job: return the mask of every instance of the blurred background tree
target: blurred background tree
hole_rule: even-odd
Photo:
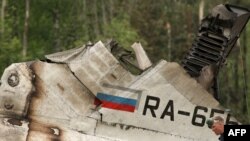
[[[136,41],[140,41],[149,55],[154,64],[161,59],[180,63],[180,61],[191,46],[199,25],[201,18],[207,15],[210,10],[215,6],[222,3],[227,3],[249,8],[250,4],[249,0],[172,0],[136,0],[116,1],[118,0],[76,0],[72,1],[68,0],[26,0],[22,1],[6,0],[1,0],[0,37],[0,74],[2,74],[5,68],[12,63],[37,59],[43,59],[44,55],[76,47],[80,47],[89,41],[94,42],[111,38],[115,39],[121,45],[125,48],[131,50],[130,45]],[[250,77],[249,73],[250,61],[249,51],[250,43],[250,23],[248,23],[245,30],[242,34],[240,40],[240,45],[234,48],[227,61],[227,65],[223,67],[219,75],[220,95],[220,100],[223,106],[231,110],[233,115],[237,117],[242,123],[250,123],[249,107],[250,95],[248,90]]]

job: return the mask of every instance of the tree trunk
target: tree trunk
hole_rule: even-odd
[[[244,114],[248,112],[247,110],[248,108],[247,98],[248,90],[248,84],[247,79],[248,77],[247,72],[248,74],[247,69],[247,34],[246,30],[247,32],[246,28],[248,27],[245,27],[245,29],[243,33],[243,51],[242,55],[243,65],[243,72],[244,90],[243,94],[244,92],[244,97],[243,101],[244,99],[243,106],[243,112]]]
[[[4,33],[4,29],[5,15],[5,9],[7,2],[6,0],[2,0],[2,4],[1,13],[1,33],[2,37]]]
[[[80,24],[82,24],[82,28],[87,34],[86,35],[88,40],[90,40],[91,39],[90,34],[91,36],[90,32],[91,33],[90,29],[88,27],[90,20],[87,16],[88,12],[89,12],[87,8],[87,4],[86,0],[83,0],[82,3],[83,7],[82,5],[82,16],[81,14],[82,19],[82,23]]]
[[[93,4],[94,8],[93,7],[94,12],[93,10],[94,14],[94,25],[95,39],[98,35],[99,37],[100,31],[99,23],[98,14],[98,9],[97,4],[98,4],[97,0],[93,0]]]
[[[201,20],[203,19],[204,13],[204,0],[201,0],[199,6],[199,24],[201,24]]]
[[[168,21],[166,24],[168,39],[168,46],[167,44],[168,48],[168,61],[172,62],[171,61],[171,41],[172,43],[171,34],[171,25]]]
[[[88,40],[91,41],[95,39],[95,22],[94,9],[92,8],[94,4],[95,6],[95,1],[84,0],[83,3],[84,1],[84,5],[83,5],[85,13],[84,15],[86,16],[86,21],[85,19],[86,25],[87,29],[86,27],[88,38]]]
[[[239,88],[239,68],[238,70],[239,66],[238,64],[239,60],[239,53],[235,53],[234,58],[235,56],[234,61],[234,68],[233,66],[234,70],[233,72],[234,82],[234,93],[237,94],[235,93],[240,93]],[[239,50],[240,46],[239,41],[237,41],[235,48],[238,48]]]
[[[107,25],[107,21],[106,10],[105,11],[106,7],[105,2],[107,0],[103,0],[101,1],[102,3],[102,17],[104,25]]]
[[[27,55],[28,41],[28,35],[29,21],[29,15],[30,5],[29,0],[25,0],[25,21],[24,25],[23,40],[23,49],[22,53],[23,57],[26,57]]]
[[[110,21],[111,21],[113,17],[113,12],[114,14],[113,10],[114,12],[114,4],[113,0],[109,0],[109,11],[110,19],[109,17]]]
[[[59,11],[57,5],[54,10],[53,8],[53,21],[54,35],[54,50],[56,51],[60,51],[60,43],[59,28]]]
[[[128,13],[130,15],[131,15],[135,5],[135,0],[130,1],[132,0],[128,1],[128,5],[127,3],[128,7],[127,5]]]

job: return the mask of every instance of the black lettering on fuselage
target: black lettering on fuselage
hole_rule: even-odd
[[[214,117],[215,113],[224,114],[224,111],[223,110],[215,109],[211,109],[210,118],[213,117]]]
[[[206,119],[206,116],[203,115],[198,113],[199,110],[201,110],[205,112],[205,114],[208,110],[208,108],[206,107],[200,106],[196,106],[194,110],[194,113],[192,119],[192,123],[193,125],[203,127],[205,123]],[[197,119],[201,119],[199,120],[197,122]]]
[[[163,119],[164,119],[165,115],[171,116],[170,117],[171,121],[174,121],[174,109],[173,100],[169,100],[169,101],[164,110],[160,118]]]
[[[157,110],[159,106],[160,102],[160,99],[158,97],[148,96],[146,98],[145,105],[143,111],[143,115],[147,115],[146,114],[148,108],[150,110],[153,117],[156,117],[155,110]],[[149,105],[149,101],[154,101],[157,103],[154,105]]]

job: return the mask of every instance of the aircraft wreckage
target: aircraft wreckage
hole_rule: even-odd
[[[132,47],[135,51],[138,64],[138,69],[142,72],[138,75],[135,75],[126,67],[129,63],[129,53],[122,50],[114,41],[104,44],[100,41],[94,44],[87,44],[82,47],[49,55],[46,55],[46,60],[42,61],[38,60],[13,64],[6,68],[1,78],[0,95],[0,135],[1,141],[104,141],[123,140],[134,141],[141,140],[148,141],[155,140],[160,141],[164,140],[183,141],[213,141],[218,139],[209,128],[205,124],[206,120],[215,115],[220,115],[224,117],[227,124],[237,124],[237,120],[230,116],[219,103],[216,99],[216,95],[210,94],[199,81],[199,77],[206,66],[214,65],[217,71],[230,52],[244,27],[248,21],[250,15],[249,10],[230,5],[218,5],[212,10],[211,14],[203,20],[196,38],[192,47],[180,65],[174,62],[169,62],[162,60],[155,64],[151,64],[150,60],[139,43],[132,44]]]

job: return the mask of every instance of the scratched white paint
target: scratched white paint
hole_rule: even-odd
[[[122,85],[123,87],[127,87],[135,78],[135,76],[130,73],[124,68],[122,67],[116,59],[111,53],[104,45],[101,41],[100,41],[95,44],[95,45],[90,47],[86,47],[85,50],[81,50],[81,51],[82,52],[77,54],[79,55],[71,54],[72,50],[71,52],[67,52],[58,53],[50,55],[47,55],[46,58],[56,62],[65,63],[70,67],[71,71],[73,71],[77,78],[96,96],[97,92],[104,91],[112,91],[112,89],[107,89],[106,87],[102,87],[102,83],[107,83],[115,85]],[[73,57],[66,57],[69,58],[71,59],[59,59],[62,58],[62,54],[69,54],[65,56],[68,56],[70,55]],[[74,50],[78,51],[78,49]]]
[[[48,56],[46,57],[55,63],[44,62],[38,61],[32,62],[30,69],[24,69],[26,73],[17,73],[26,81],[21,81],[20,86],[26,86],[21,89],[12,88],[19,95],[23,95],[23,99],[18,99],[14,95],[6,102],[12,102],[16,104],[26,105],[28,96],[32,89],[37,96],[32,95],[28,107],[22,106],[17,110],[11,111],[20,115],[27,113],[20,110],[30,109],[27,121],[20,126],[6,123],[2,118],[0,124],[1,129],[0,134],[4,141],[24,140],[28,139],[30,141],[49,140],[52,138],[59,138],[63,141],[73,140],[74,141],[93,141],[98,140],[109,141],[113,140],[132,141],[142,140],[147,141],[155,140],[160,141],[166,140],[177,141],[210,141],[217,140],[217,137],[203,124],[199,126],[192,124],[192,118],[194,115],[194,109],[200,106],[207,108],[206,112],[200,110],[197,112],[206,118],[209,118],[212,108],[220,109],[217,101],[208,93],[176,63],[170,63],[163,60],[154,65],[139,76],[135,76],[121,66],[115,58],[100,41],[91,47],[84,47]],[[138,102],[135,112],[128,112],[104,108],[100,106],[97,109],[94,104],[95,95],[100,92],[116,96],[136,99]],[[1,109],[0,114],[2,117],[15,118],[4,109],[3,105],[6,101],[1,100],[10,93],[11,89],[6,90],[7,86],[5,84],[0,87],[1,105]],[[150,109],[143,114],[146,103],[146,99],[150,96],[159,99],[159,106],[153,110],[155,116],[154,118]],[[171,120],[170,115],[166,115],[162,120],[161,115],[171,99],[173,102],[173,113],[174,119]],[[9,70],[13,70],[12,66],[4,72],[1,82],[5,82],[8,78]],[[157,102],[151,99],[147,105],[155,106]],[[182,115],[178,113],[179,110],[184,111],[189,113],[189,115]],[[18,70],[23,64],[15,64],[14,70]],[[37,129],[40,126],[43,130]],[[197,119],[197,123],[202,122]],[[227,116],[226,112],[223,116]]]
[[[210,116],[211,108],[215,108],[220,109],[217,101],[209,94],[191,78],[182,71],[176,72],[177,76],[173,75],[167,79],[166,78],[164,72],[174,73],[169,70],[175,70],[182,68],[174,63],[169,63],[162,61],[156,66],[150,70],[141,75],[137,80],[130,85],[129,88],[138,90],[142,90],[142,94],[139,105],[138,110],[134,113],[132,113],[103,108],[99,111],[103,114],[103,121],[110,123],[117,123],[124,125],[128,125],[135,126],[134,128],[127,130],[129,131],[119,129],[118,127],[113,129],[112,132],[110,132],[103,129],[100,132],[98,127],[97,133],[103,135],[108,134],[108,136],[114,136],[118,138],[124,138],[128,137],[130,141],[131,140],[136,140],[136,138],[133,139],[134,136],[142,134],[144,135],[145,139],[142,140],[152,140],[153,136],[149,136],[143,132],[158,131],[160,134],[153,132],[159,136],[160,136],[158,140],[164,140],[170,136],[174,136],[176,140],[195,140],[199,141],[206,140],[216,140],[217,138],[211,130],[205,125],[201,127],[192,125],[191,121],[192,121],[193,112],[197,104],[195,103],[200,103],[198,99],[194,99],[187,97],[179,91],[176,87],[181,87],[184,83],[181,81],[189,81],[185,79],[191,79],[195,85],[189,84],[189,93],[193,93],[202,100],[205,96],[207,98],[204,100],[210,101],[210,105],[205,102],[199,106],[205,106],[208,108],[208,112],[199,111],[199,115],[200,114],[204,115],[207,119]],[[146,115],[143,115],[143,111],[146,99],[148,95],[160,98],[160,103],[159,108],[155,111],[156,117],[152,116],[150,110],[147,111]],[[173,100],[174,110],[174,120],[172,121],[170,120],[170,116],[166,115],[163,120],[160,118],[169,100]],[[137,98],[137,93],[126,92],[122,92],[117,92],[112,95],[119,95],[124,97]],[[178,114],[178,110],[186,111],[190,112],[190,116],[180,115]],[[199,90],[204,92],[204,94],[196,93],[200,91]],[[155,103],[151,103],[151,105],[156,105]],[[183,77],[180,79],[177,77]],[[175,69],[172,67],[176,67]],[[132,131],[130,134],[130,130]],[[136,130],[137,132],[133,131]]]

